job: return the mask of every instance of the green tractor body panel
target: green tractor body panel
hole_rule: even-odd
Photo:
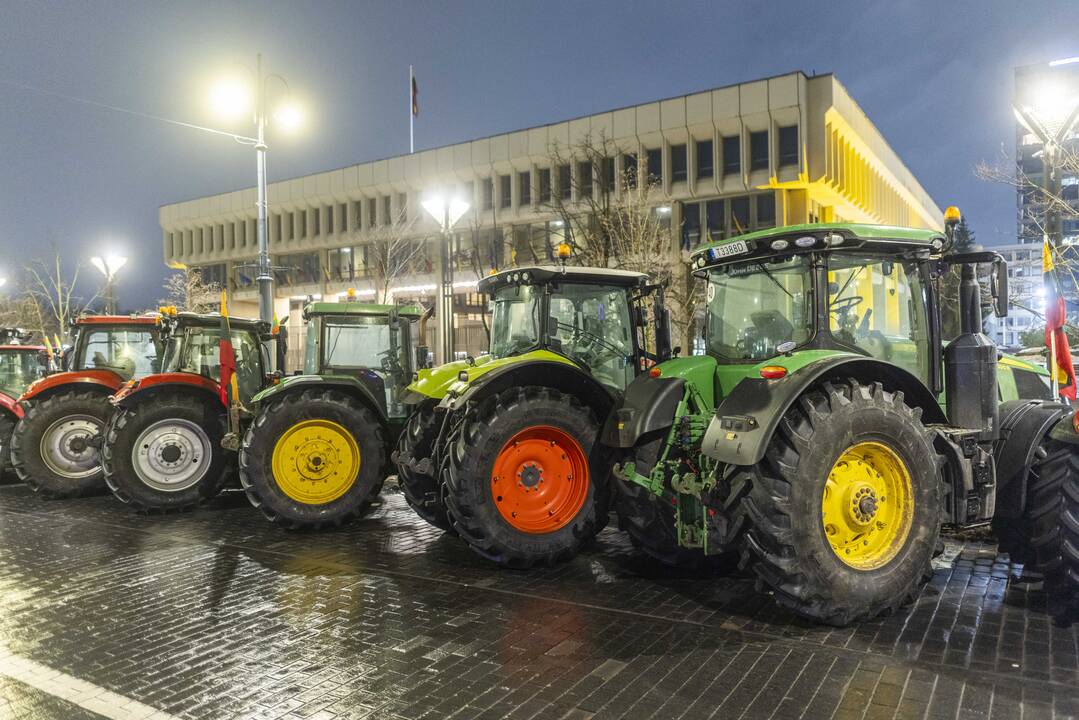
[[[259,405],[267,401],[291,392],[305,389],[314,386],[340,389],[349,394],[356,395],[364,399],[383,421],[394,420],[388,414],[385,399],[379,399],[371,389],[355,376],[343,375],[295,375],[284,378],[277,384],[263,390],[252,399],[253,404]]]
[[[400,306],[381,304],[354,302],[313,302],[304,307],[304,318],[319,315],[327,315],[331,316],[352,315],[388,316],[395,311],[398,316],[410,319],[419,319],[423,314],[423,309],[416,306]]]

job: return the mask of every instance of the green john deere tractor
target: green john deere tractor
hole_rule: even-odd
[[[523,267],[496,273],[479,282],[479,291],[492,297],[490,354],[419,371],[404,400],[414,408],[395,455],[399,481],[408,503],[429,523],[460,535],[479,555],[507,566],[522,567],[569,558],[607,523],[610,465],[606,454],[596,441],[601,422],[631,380],[648,365],[669,356],[669,321],[661,287],[649,284],[647,275],[634,272],[562,265]],[[656,330],[653,339],[644,334],[649,325]]]
[[[252,398],[256,417],[244,435],[240,457],[241,480],[250,501],[271,520],[294,528],[335,526],[358,515],[379,493],[390,468],[388,443],[399,434],[408,414],[402,399],[403,389],[413,375],[412,329],[424,315],[421,308],[351,302],[313,303],[304,309],[307,330],[303,374],[290,376]]]
[[[777,228],[714,243],[693,253],[693,271],[706,281],[705,354],[663,362],[632,383],[604,426],[604,441],[623,454],[617,469],[619,521],[640,546],[661,559],[737,551],[740,561],[779,602],[808,618],[840,625],[893,609],[916,594],[930,574],[941,526],[978,524],[1019,509],[1000,505],[1021,492],[1037,461],[1037,448],[1067,410],[1052,400],[1045,370],[1003,355],[983,333],[977,266],[991,262],[993,295],[998,317],[1007,313],[1007,273],[1003,259],[993,252],[953,253],[951,237],[959,212],[949,208],[945,232],[853,224],[818,224]],[[941,335],[941,279],[952,266],[960,269],[959,304],[961,332],[948,343]]]

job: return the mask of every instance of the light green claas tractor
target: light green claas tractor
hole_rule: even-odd
[[[950,237],[959,213],[950,209],[945,232],[853,224],[811,224],[757,232],[709,245],[692,255],[693,271],[706,282],[705,355],[672,359],[632,382],[605,425],[603,439],[620,454],[617,509],[622,527],[650,554],[673,563],[732,552],[778,602],[811,619],[841,625],[891,610],[915,595],[929,576],[942,525],[984,524],[1000,514],[1021,514],[1021,492],[1038,461],[1037,449],[1068,409],[1051,399],[1045,369],[1001,354],[982,331],[978,266],[992,263],[992,289],[998,317],[1007,313],[1007,273],[1002,257],[992,252],[954,254]],[[952,266],[961,270],[959,309],[962,331],[948,343],[941,335],[940,284]]]
[[[271,520],[293,528],[335,526],[355,517],[377,496],[390,469],[389,459],[390,445],[404,426],[408,409],[402,402],[403,389],[414,373],[412,330],[424,315],[422,308],[352,302],[314,303],[305,307],[306,338],[303,373],[286,377],[251,400],[256,416],[244,435],[240,456],[241,481],[250,501]]]
[[[645,367],[669,355],[669,321],[661,289],[640,273],[599,268],[534,266],[504,271],[481,280],[478,289],[493,299],[490,354],[419,371],[405,398],[414,408],[395,455],[400,485],[409,504],[429,523],[459,535],[480,555],[503,565],[521,567],[569,558],[607,523],[610,463],[596,439],[601,423],[628,383]]]

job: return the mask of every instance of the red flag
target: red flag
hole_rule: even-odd
[[[415,76],[413,75],[411,79],[412,114],[414,117],[418,117],[419,112],[418,101],[418,89]]]
[[[1074,400],[1077,396],[1076,379],[1068,342],[1064,327],[1066,315],[1065,300],[1061,297],[1057,297],[1048,305],[1046,315],[1046,333],[1045,340],[1050,352],[1050,372],[1057,378],[1060,396]]]
[[[230,407],[230,389],[235,385],[236,362],[234,349],[231,340],[231,331],[228,314],[226,292],[222,290],[221,297],[221,326],[219,344],[219,362],[220,368],[219,389],[221,401],[226,407]]]

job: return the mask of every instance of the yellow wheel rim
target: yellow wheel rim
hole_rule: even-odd
[[[312,505],[329,503],[341,497],[352,487],[359,473],[361,465],[361,454],[354,436],[342,426],[331,421],[318,419],[303,421],[292,426],[275,443],[272,458],[272,469],[275,482],[284,494],[295,501]]]
[[[831,469],[824,488],[822,502],[822,521],[825,535],[834,553],[845,564],[858,570],[867,571],[881,568],[895,558],[905,543],[912,526],[914,497],[911,476],[907,466],[894,450],[879,442],[861,442],[845,450]]]

